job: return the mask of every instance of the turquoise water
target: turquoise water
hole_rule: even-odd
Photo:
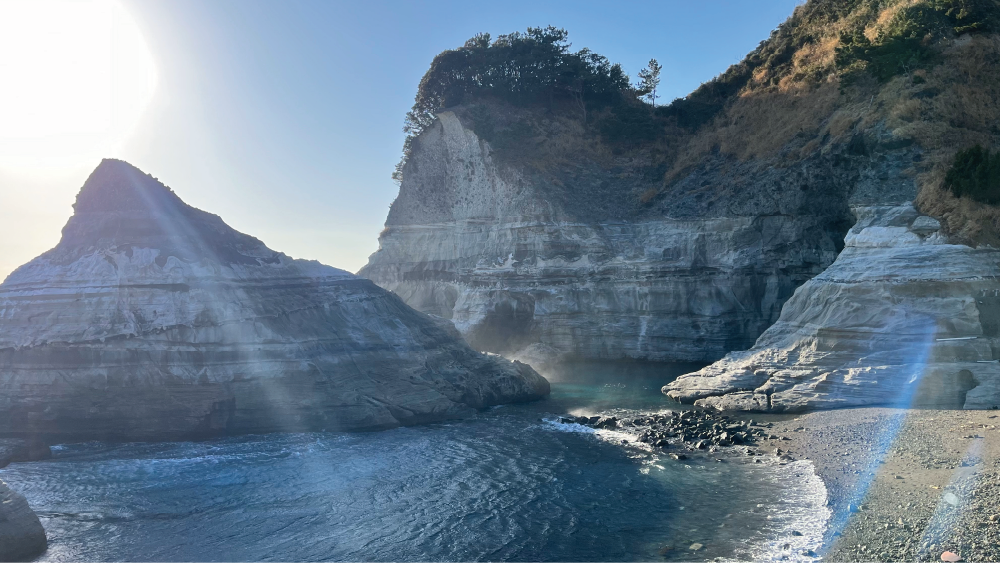
[[[690,367],[635,365],[623,367],[593,365],[571,370],[572,381],[555,382],[550,400],[490,409],[469,420],[364,434],[322,433],[239,437],[198,443],[142,444],[75,444],[56,447],[50,461],[11,465],[0,477],[25,495],[47,529],[51,547],[41,561],[166,560],[232,561],[243,560],[408,560],[609,561],[744,558],[779,555],[782,538],[814,512],[818,499],[789,496],[798,477],[781,468],[731,461],[664,459],[621,434],[556,423],[558,414],[629,413],[674,408],[659,392],[659,386]]]

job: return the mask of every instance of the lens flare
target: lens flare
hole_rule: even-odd
[[[947,486],[942,489],[942,494],[927,526],[921,538],[919,554],[923,557],[937,554],[930,551],[930,545],[941,546],[961,522],[963,517],[969,508],[969,497],[978,483],[983,461],[982,453],[983,439],[975,438],[953,474]]]
[[[873,483],[878,469],[893,445],[906,419],[906,411],[911,405],[926,371],[927,364],[933,349],[937,331],[933,319],[921,319],[914,322],[917,326],[923,326],[923,330],[919,331],[920,336],[911,342],[908,356],[914,359],[910,373],[901,378],[906,383],[900,386],[898,394],[889,406],[899,410],[893,413],[877,433],[871,437],[871,448],[867,457],[859,460],[859,478],[855,486],[844,503],[834,508],[824,543],[824,549],[820,555],[825,555],[835,540],[846,528],[852,515],[862,503]]]

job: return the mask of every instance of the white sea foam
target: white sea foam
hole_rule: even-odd
[[[829,494],[823,481],[816,473],[813,463],[806,459],[782,465],[768,463],[769,479],[773,479],[782,493],[768,508],[767,519],[772,531],[764,541],[740,551],[738,554],[756,561],[818,561],[826,529],[832,513],[827,504]]]
[[[772,484],[778,495],[765,505],[757,505],[764,508],[765,533],[759,537],[747,538],[747,545],[736,550],[734,560],[773,561],[819,561],[825,533],[832,513],[828,505],[828,492],[823,480],[816,474],[814,464],[808,460],[781,463],[775,458],[760,458],[765,461],[764,465],[751,465],[747,467],[760,478]],[[593,435],[597,439],[641,450],[644,455],[640,472],[647,476],[653,467],[661,471],[666,469],[658,455],[647,456],[655,451],[650,445],[638,441],[635,434],[616,430],[596,429],[581,424],[561,422],[559,417],[543,418],[543,426],[549,430]],[[684,465],[690,470],[692,465]],[[703,470],[706,466],[698,465]]]

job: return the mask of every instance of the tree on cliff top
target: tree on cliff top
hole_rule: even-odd
[[[648,66],[639,72],[640,83],[636,86],[636,91],[639,96],[647,99],[655,108],[657,95],[656,91],[660,83],[660,74],[662,67],[656,59],[650,59]]]
[[[580,109],[585,121],[588,106],[607,104],[635,94],[630,85],[628,76],[618,64],[613,64],[605,57],[586,49],[571,53],[566,30],[550,26],[543,28],[537,27],[492,38],[488,33],[479,34],[470,39],[460,48],[443,52],[435,57],[419,85],[414,105],[406,116],[403,129],[407,136],[402,159],[393,175],[394,180],[401,181],[403,165],[410,154],[413,139],[434,122],[435,116],[441,109],[451,107],[480,96],[494,97],[520,106],[552,104],[567,99]]]

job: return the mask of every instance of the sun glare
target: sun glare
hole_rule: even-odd
[[[115,156],[143,113],[152,96],[156,81],[153,60],[136,23],[120,4],[112,0],[1,0],[0,8],[0,168],[9,172],[40,175],[80,166],[92,166],[95,160],[107,156]]]

